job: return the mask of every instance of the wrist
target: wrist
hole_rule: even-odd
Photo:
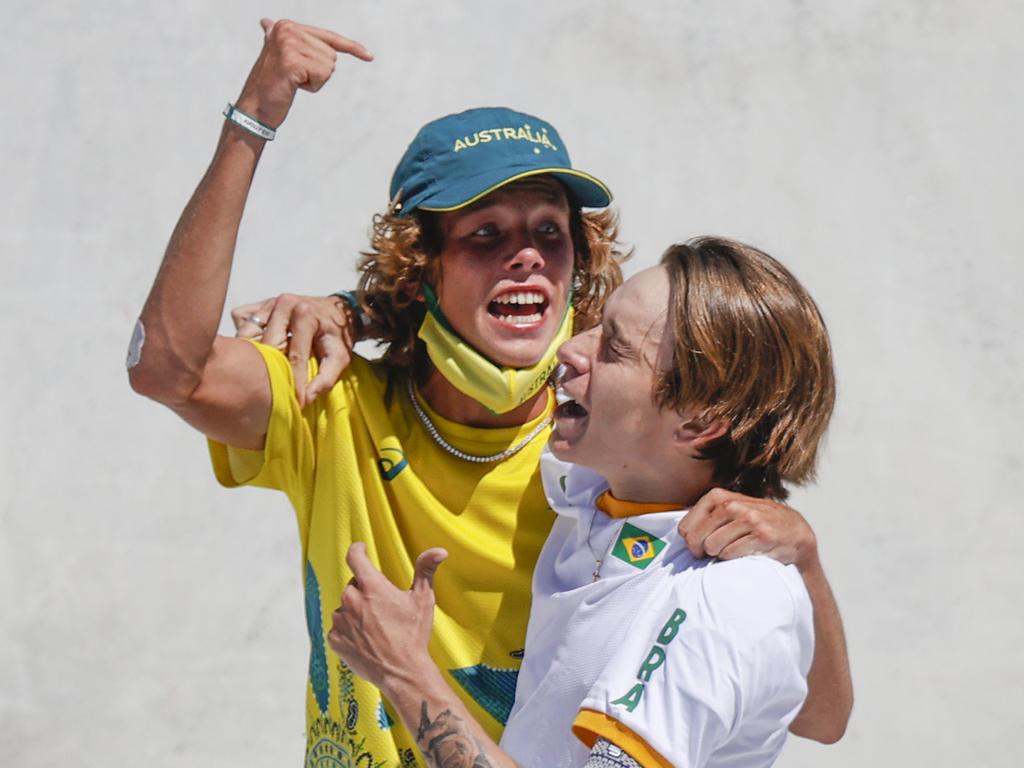
[[[383,694],[391,701],[397,701],[409,693],[424,694],[446,686],[441,672],[429,655],[413,657],[403,663],[400,667],[393,668],[383,675],[378,682],[378,686]]]
[[[282,109],[280,105],[268,105],[265,99],[261,99],[257,96],[243,91],[234,103],[235,107],[272,129],[277,130],[284,121],[288,112],[288,107]]]
[[[228,103],[222,113],[228,123],[235,125],[240,129],[264,141],[272,141],[276,135],[276,131],[269,125],[263,122],[253,115],[245,111],[234,104]]]
[[[344,307],[352,329],[354,342],[364,338],[364,333],[370,321],[369,315],[363,309],[359,303],[356,291],[337,291],[329,296],[338,300]]]

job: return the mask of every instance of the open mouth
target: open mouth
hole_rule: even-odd
[[[541,322],[548,305],[547,298],[539,291],[525,289],[505,292],[493,299],[488,305],[488,312],[494,317],[510,325],[519,326],[531,325]]]
[[[587,410],[575,400],[570,397],[562,388],[558,388],[556,392],[556,398],[557,406],[555,412],[556,418],[567,419],[581,419],[587,417],[589,414]]]
[[[589,422],[589,411],[567,391],[562,382],[566,370],[561,367],[557,376],[558,384],[555,395],[556,399],[556,407],[554,413],[554,422],[550,445],[558,456],[559,450],[563,450],[579,441],[585,433]]]

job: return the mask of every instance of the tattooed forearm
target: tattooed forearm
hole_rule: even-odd
[[[431,767],[436,768],[492,768],[492,764],[484,753],[484,749],[475,738],[463,719],[452,713],[450,709],[445,709],[431,721],[426,701],[422,701],[420,722],[416,736],[417,744]]]

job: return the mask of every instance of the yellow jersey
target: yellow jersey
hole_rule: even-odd
[[[305,408],[299,408],[289,361],[278,350],[257,344],[266,364],[272,391],[272,409],[264,451],[243,450],[209,442],[215,477],[225,486],[253,485],[281,490],[288,496],[297,515],[303,559],[302,570],[310,651],[307,697],[306,766],[375,768],[424,764],[414,741],[376,688],[353,674],[330,650],[325,639],[342,590],[352,576],[344,557],[351,542],[365,541],[370,558],[394,584],[410,586],[416,556],[428,547],[443,546],[450,556],[435,578],[436,606],[430,654],[476,718],[497,741],[512,708],[529,612],[532,570],[555,517],[543,493],[538,466],[549,432],[546,428],[513,457],[489,464],[468,463],[446,452],[429,435],[410,404],[404,385],[388,388],[386,379],[376,365],[356,355],[335,388]],[[480,456],[498,453],[524,439],[550,413],[554,398],[549,394],[548,410],[537,419],[515,428],[479,429],[449,421],[423,406],[443,438],[457,449]]]

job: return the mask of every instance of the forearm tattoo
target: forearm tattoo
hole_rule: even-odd
[[[429,765],[435,768],[492,768],[492,763],[487,759],[482,746],[473,735],[463,719],[446,709],[431,720],[428,714],[427,701],[422,701],[421,706],[421,718],[416,737],[417,744],[426,758]]]
[[[599,738],[592,749],[584,768],[642,768],[641,764],[620,748],[603,738]]]

